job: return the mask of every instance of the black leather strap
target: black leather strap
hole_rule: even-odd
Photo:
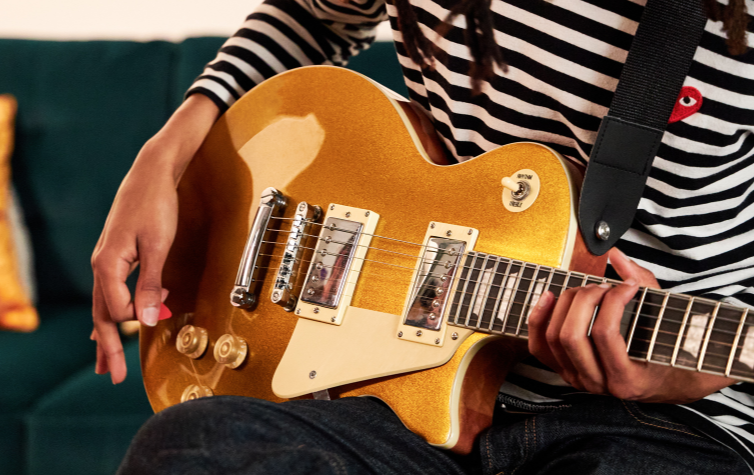
[[[601,255],[608,251],[629,228],[632,222],[652,164],[707,21],[701,0],[648,0],[619,81],[608,115],[603,119],[588,165],[580,199],[579,220],[582,234],[589,250],[596,255]],[[609,236],[605,238],[605,225],[609,231]]]

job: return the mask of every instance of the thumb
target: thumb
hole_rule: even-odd
[[[143,262],[140,271],[135,293],[134,301],[136,316],[142,324],[149,326],[155,326],[160,316],[161,305],[167,295],[167,290],[162,288],[161,281],[163,259],[158,260],[148,259]]]
[[[624,281],[633,281],[645,287],[659,288],[659,284],[651,271],[637,264],[617,248],[612,248],[608,253],[609,260],[616,272]]]

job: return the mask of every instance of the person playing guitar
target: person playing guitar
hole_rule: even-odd
[[[749,51],[749,0],[704,1],[708,21],[631,228],[608,254],[612,270],[624,282],[571,288],[557,297],[544,291],[529,317],[529,358],[516,366],[501,388],[496,423],[479,437],[470,455],[462,456],[433,448],[411,432],[380,402],[369,398],[274,403],[239,397],[208,398],[174,406],[155,415],[136,436],[120,473],[482,473],[705,473],[749,473],[754,465],[754,386],[725,377],[630,360],[618,327],[625,306],[641,286],[707,296],[742,306],[754,305],[754,256],[751,211],[754,87],[754,54]],[[116,384],[126,378],[126,367],[116,323],[134,319],[154,327],[169,289],[162,288],[162,270],[175,236],[178,220],[177,184],[218,117],[243,94],[279,72],[310,64],[342,65],[373,41],[376,24],[389,19],[412,105],[432,120],[450,163],[463,162],[499,146],[518,141],[535,141],[551,147],[576,165],[585,168],[602,118],[606,114],[645,2],[640,0],[349,0],[266,0],[227,42],[187,93],[187,98],[162,129],[143,147],[119,190],[92,259],[94,273],[92,338],[97,341],[97,374],[109,373]],[[140,273],[133,300],[124,280],[138,264]],[[596,311],[590,338],[585,335]]]

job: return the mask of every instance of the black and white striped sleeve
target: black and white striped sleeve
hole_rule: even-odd
[[[246,92],[264,80],[278,73],[301,66],[319,64],[345,65],[350,57],[369,47],[375,38],[377,25],[387,19],[384,0],[266,0],[248,17],[241,27],[221,48],[216,58],[210,62],[188,91],[186,97],[199,92],[213,100],[223,112]]]

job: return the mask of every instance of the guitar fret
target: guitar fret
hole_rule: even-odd
[[[482,267],[484,269],[484,273],[488,276],[487,282],[483,298],[482,297],[481,307],[478,312],[477,326],[473,327],[477,329],[481,328],[482,320],[484,314],[484,310],[488,302],[489,295],[495,276],[495,270],[497,266],[499,257],[488,255],[486,260]],[[491,262],[492,264],[488,272],[487,263]],[[489,259],[491,256],[492,260]]]
[[[488,330],[492,332],[497,313],[498,313],[501,300],[504,295],[505,290],[510,273],[512,265],[512,260],[508,259],[505,272],[504,272],[493,307],[490,321]]]
[[[726,364],[725,376],[729,378],[731,371],[736,352],[743,328],[750,308],[745,308],[742,314],[735,337],[734,341],[732,345],[730,354],[727,365]]]
[[[630,350],[633,339],[638,321],[648,289],[649,288],[645,287],[642,293],[631,328],[629,336],[627,340],[627,353],[630,353]]]
[[[671,366],[675,367],[677,358],[681,343],[691,310],[695,297],[692,296],[690,299],[685,312],[678,335],[671,361]]]
[[[525,270],[526,263],[524,263],[520,269],[515,281],[514,288],[511,293],[507,306],[503,320],[502,325],[501,333],[504,334],[506,333],[506,328],[507,324],[515,298],[516,292],[517,292]]]
[[[489,259],[489,255],[484,254],[484,258],[479,267],[479,272],[476,281],[472,290],[468,308],[464,325],[467,328],[473,328],[470,324],[471,318],[474,312],[477,308],[478,297],[480,288],[483,284],[486,269],[486,265]],[[475,270],[476,268],[476,262],[475,264]]]
[[[472,272],[473,264],[476,260],[476,254],[472,252],[469,252],[460,277],[457,289],[456,290],[457,306],[454,302],[455,309],[454,324],[459,326],[459,316],[461,312],[465,298],[470,278]],[[464,282],[463,288],[459,293],[458,288],[460,286],[462,279]]]
[[[522,313],[517,325],[515,334],[517,337],[520,333],[522,324],[526,318],[527,323],[528,325],[528,314],[526,311],[526,305],[532,297],[532,292],[535,288],[535,282],[537,282],[537,277],[540,269],[540,265],[537,265],[533,273],[526,296],[524,303],[522,306]]]
[[[717,302],[714,309],[713,313],[708,323],[708,326],[702,347],[700,353],[699,361],[697,365],[697,372],[702,370],[704,360],[706,355],[706,351],[708,346],[710,337],[714,323],[720,308],[721,302]]]
[[[670,293],[666,291],[663,301],[653,332],[647,356],[646,357],[646,361],[651,361],[651,357],[653,352],[657,337],[662,319],[665,312]]]
[[[457,314],[456,323],[460,326],[464,326],[463,316],[466,312],[462,309],[467,305],[467,300],[470,304],[471,294],[469,291],[469,286],[474,284],[474,273],[476,268],[476,264],[479,258],[479,254],[474,253],[472,261],[468,270],[467,278],[461,296],[461,302]]]
[[[754,326],[748,328],[749,310],[705,299],[645,288],[640,288],[625,308],[621,321],[621,334],[625,336],[629,357],[633,359],[754,381]],[[478,252],[468,252],[462,272],[457,273],[453,301],[447,314],[447,323],[483,332],[528,338],[528,319],[545,292],[552,292],[556,299],[566,290],[594,284],[616,284],[606,277],[599,277]],[[599,311],[599,305],[590,319],[587,332],[590,337]]]

